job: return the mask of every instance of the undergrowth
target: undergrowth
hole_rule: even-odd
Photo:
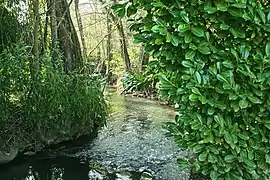
[[[57,64],[53,64],[49,52],[39,58],[40,68],[38,76],[34,81],[31,75],[31,58],[30,54],[31,48],[22,44],[18,44],[7,49],[0,54],[0,130],[0,150],[4,149],[10,146],[15,146],[19,149],[32,148],[42,145],[46,145],[59,142],[63,140],[69,140],[80,136],[89,134],[95,129],[104,125],[107,114],[107,106],[104,99],[101,84],[101,78],[86,74],[79,74],[75,72],[67,73],[62,69],[62,56],[58,52],[58,57]]]

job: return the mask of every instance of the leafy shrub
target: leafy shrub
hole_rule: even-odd
[[[147,94],[145,95],[150,95],[154,93],[156,93],[156,87],[158,80],[159,74],[160,76],[157,66],[158,66],[158,62],[156,61],[151,61],[149,67],[143,72],[138,72],[130,74],[125,74],[123,78],[121,80],[123,84],[123,92],[130,93],[131,93],[134,91],[135,91]]]
[[[107,114],[107,106],[104,99],[101,85],[103,81],[100,77],[96,77],[92,75],[72,73],[67,74],[62,69],[61,54],[58,54],[58,64],[53,67],[51,58],[48,54],[39,59],[40,65],[40,72],[34,82],[31,76],[29,53],[32,49],[21,44],[7,49],[0,55],[0,127],[1,131],[0,136],[2,145],[13,144],[19,143],[18,146],[23,149],[27,145],[33,146],[33,144],[48,144],[61,141],[61,139],[68,140],[78,136],[90,134],[96,127],[100,127],[104,125]]]
[[[137,0],[130,3],[122,3],[114,7],[115,11],[121,16],[127,15],[135,19],[131,28],[135,33],[134,37],[136,42],[146,43],[146,51],[151,52],[170,74],[170,78],[161,75],[161,84],[160,95],[164,98],[169,98],[180,106],[175,109],[179,114],[176,118],[176,122],[168,125],[170,133],[175,139],[176,143],[182,148],[194,151],[194,158],[184,159],[179,160],[181,167],[186,168],[190,167],[214,179],[270,179],[270,51],[270,6],[268,0],[218,0],[214,1],[210,0],[201,1],[189,0],[157,0],[150,3],[144,0]],[[132,16],[137,12],[136,16]]]

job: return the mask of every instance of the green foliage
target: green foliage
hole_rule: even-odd
[[[175,108],[179,114],[176,118],[176,122],[168,125],[170,133],[180,147],[191,150],[195,153],[194,158],[178,161],[183,168],[191,167],[214,179],[270,179],[270,165],[269,161],[270,151],[270,38],[270,6],[268,0],[219,0],[215,1],[209,0],[202,1],[188,0],[158,0],[148,3],[144,0],[135,0],[130,3],[122,4],[122,8],[126,8],[129,11],[145,11],[147,15],[139,17],[133,21],[131,28],[135,33],[134,37],[136,43],[145,43],[145,49],[158,59],[171,77],[161,76],[162,83],[159,94],[164,98],[168,98],[180,107]]]
[[[131,93],[134,92],[134,91],[143,93],[147,95],[151,95],[155,93],[156,93],[157,87],[158,86],[156,86],[159,80],[158,78],[160,74],[159,75],[158,61],[151,61],[147,69],[143,72],[138,72],[130,74],[125,74],[123,78],[121,78],[121,80],[123,84],[123,92],[127,93]]]
[[[4,48],[12,44],[13,43],[18,42],[16,41],[20,38],[19,34],[20,35],[22,29],[22,25],[19,23],[15,10],[12,9],[8,7],[7,3],[0,2],[0,44],[0,54],[4,49]]]
[[[29,54],[32,48],[21,45],[17,45],[5,50],[0,56],[0,128],[3,133],[0,134],[1,142],[10,144],[19,142],[19,146],[23,148],[30,143],[49,143],[44,141],[63,139],[70,139],[74,137],[91,133],[95,127],[100,127],[104,125],[107,114],[107,106],[103,97],[102,86],[103,80],[99,77],[91,75],[72,73],[67,74],[62,69],[61,54],[58,53],[58,60],[59,64],[55,66],[52,65],[52,60],[49,54],[44,56],[39,59],[40,65],[40,71],[34,81],[31,75],[31,60]]]

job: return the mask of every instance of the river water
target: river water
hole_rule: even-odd
[[[183,172],[179,171],[176,160],[186,155],[186,153],[181,151],[174,143],[171,138],[169,138],[164,135],[166,131],[163,127],[164,123],[174,119],[174,113],[172,109],[162,106],[156,101],[146,99],[120,96],[111,88],[108,92],[111,105],[111,114],[107,122],[107,126],[101,129],[96,138],[84,138],[74,143],[68,145],[64,145],[30,157],[21,157],[10,164],[0,167],[0,180],[10,180],[14,179],[19,180],[32,180],[36,179],[45,180],[81,180],[98,179],[102,177],[93,176],[93,167],[97,166],[101,169],[109,169],[109,171],[128,172],[130,176],[120,176],[110,179],[127,180],[132,179],[136,180],[135,175],[131,177],[132,172],[146,172],[151,175],[157,180],[185,180],[189,179],[189,172]]]

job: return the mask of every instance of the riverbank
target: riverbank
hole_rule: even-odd
[[[14,142],[7,145],[0,150],[0,164],[5,164],[10,162],[14,160],[18,156],[30,156],[42,151],[50,149],[56,149],[54,148],[63,144],[67,144],[73,141],[83,137],[96,136],[99,128],[97,123],[96,125],[94,121],[85,122],[81,124],[76,127],[68,126],[70,127],[64,127],[49,131],[46,132],[46,136],[41,137],[41,133],[34,130],[32,132],[21,134],[15,139],[18,141],[12,141]]]
[[[115,89],[108,89],[106,93],[108,93],[108,99],[111,103],[111,113],[107,120],[107,125],[100,130],[97,137],[93,139],[86,139],[78,145],[65,146],[48,151],[43,155],[39,154],[25,158],[22,160],[15,161],[13,165],[4,169],[5,177],[9,177],[13,178],[16,173],[16,179],[24,178],[28,171],[30,165],[34,171],[40,174],[41,179],[45,179],[53,174],[57,174],[60,170],[64,170],[64,175],[63,179],[68,180],[80,179],[81,180],[89,180],[89,173],[93,175],[97,175],[96,170],[100,173],[111,173],[115,175],[122,175],[126,177],[131,174],[130,180],[141,180],[135,178],[135,174],[142,176],[142,173],[150,173],[152,179],[159,180],[167,179],[174,180],[189,180],[189,171],[182,172],[178,170],[177,158],[186,156],[186,152],[180,151],[171,138],[165,136],[166,131],[163,127],[165,122],[170,122],[174,120],[174,111],[168,107],[160,105],[158,101],[148,99],[133,97],[127,97],[117,94]],[[91,165],[95,164],[105,171],[100,171],[100,169],[93,169]],[[6,178],[0,178],[2,180],[10,180]]]
[[[0,110],[2,114],[0,118],[0,164],[4,164],[10,162],[19,154],[31,155],[44,149],[49,146],[60,143],[76,139],[82,136],[86,136],[93,135],[98,129],[104,125],[108,114],[108,107],[103,94],[100,80],[93,79],[89,76],[83,75],[74,75],[74,76],[62,74],[53,80],[53,87],[50,84],[52,80],[45,78],[45,80],[35,87],[35,92],[30,91],[20,92],[15,101],[13,96],[10,98],[4,97],[5,101],[0,101]],[[28,98],[18,98],[20,96]]]

